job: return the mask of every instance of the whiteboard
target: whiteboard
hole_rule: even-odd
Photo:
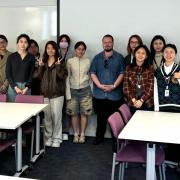
[[[62,0],[60,2],[60,33],[66,33],[70,35],[73,43],[80,40],[84,40],[87,44],[87,55],[91,58],[97,53],[102,50],[101,40],[103,36],[108,33],[113,35],[115,39],[115,49],[120,52],[125,56],[127,54],[126,50],[128,39],[132,34],[139,34],[142,38],[145,44],[149,47],[151,39],[154,35],[159,34],[163,35],[165,38],[167,43],[173,43],[177,45],[177,48],[180,52],[180,24],[177,17],[180,17],[180,13],[179,9],[180,5],[180,0],[112,0]]]
[[[32,1],[26,0],[4,0],[6,1],[1,0],[0,3],[0,21],[1,23],[0,34],[4,34],[7,38],[9,42],[8,45],[8,49],[12,52],[16,51],[16,40],[17,36],[23,33],[29,34],[30,38],[35,39],[38,43],[40,47],[40,50],[41,54],[43,53],[45,44],[48,40],[55,40],[56,42],[57,30],[57,10],[56,1],[54,0],[30,0]]]

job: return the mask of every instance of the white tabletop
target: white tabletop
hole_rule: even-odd
[[[3,180],[34,180],[36,179],[23,178],[16,177],[12,176],[6,176],[0,175],[0,179]]]
[[[157,142],[169,143],[180,144],[180,113],[159,112],[149,111],[136,111],[136,112],[125,127],[121,133],[120,132],[119,138],[124,139],[138,140],[142,141]]]
[[[0,103],[0,129],[15,129],[25,122],[26,121],[31,117],[34,115],[38,114],[41,111],[48,105],[46,104],[35,104],[17,103]]]

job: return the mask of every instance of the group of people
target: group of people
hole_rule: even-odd
[[[68,35],[64,34],[59,37],[57,43],[54,41],[48,41],[45,46],[43,54],[41,58],[39,51],[39,47],[36,41],[31,39],[26,34],[22,34],[17,37],[17,52],[11,53],[6,49],[8,41],[4,35],[0,35],[0,93],[7,93],[9,101],[13,103],[17,94],[22,94],[43,95],[45,103],[49,104],[48,108],[44,111],[45,117],[45,132],[46,146],[59,147],[63,140],[62,133],[62,121],[66,130],[70,128],[64,112],[70,116],[74,135],[73,143],[85,143],[85,132],[88,120],[88,116],[95,112],[97,116],[97,122],[96,137],[93,144],[97,145],[103,142],[108,118],[112,113],[116,111],[121,104],[127,102],[133,114],[138,109],[176,112],[180,112],[180,66],[175,62],[177,51],[176,46],[172,44],[166,44],[165,39],[160,35],[156,35],[152,40],[149,51],[139,35],[132,35],[129,39],[127,47],[128,54],[124,59],[121,54],[114,50],[114,37],[107,33],[102,39],[103,50],[94,57],[92,61],[85,56],[87,47],[84,41],[78,41],[74,47],[74,53],[69,52],[70,43],[70,39]],[[93,92],[91,89],[91,82],[93,82]]]

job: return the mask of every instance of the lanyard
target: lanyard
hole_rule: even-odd
[[[168,88],[170,81],[171,76],[173,75],[178,66],[175,62],[172,68],[170,73],[168,74],[167,75],[164,68],[164,64],[162,64],[160,70],[161,68],[161,72],[165,80],[166,85],[166,89],[168,89]]]

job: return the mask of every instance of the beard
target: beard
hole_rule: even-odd
[[[113,50],[113,48],[108,48],[104,49],[105,52],[109,52]]]

